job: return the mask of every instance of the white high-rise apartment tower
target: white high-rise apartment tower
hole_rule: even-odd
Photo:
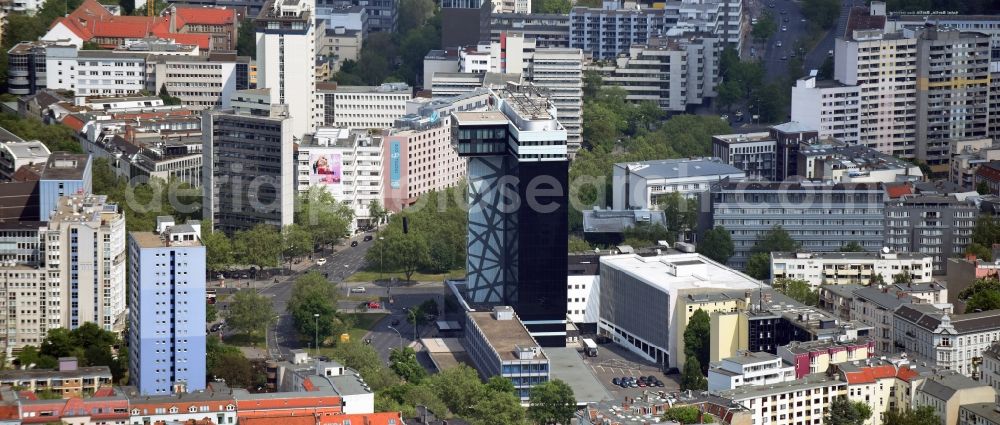
[[[316,101],[315,45],[314,0],[270,0],[265,5],[255,21],[258,71],[257,78],[257,88],[270,88],[274,103],[288,105],[289,115],[292,119],[292,136],[300,140],[305,134],[315,133]]]

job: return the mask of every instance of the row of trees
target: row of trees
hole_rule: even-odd
[[[749,115],[759,115],[759,122],[777,122],[785,120],[789,116],[790,93],[787,88],[790,84],[789,80],[769,78],[765,80],[766,71],[763,62],[757,61],[742,61],[736,51],[728,47],[722,54],[720,61],[720,70],[721,82],[718,87],[716,101],[719,106],[727,110],[736,105],[740,105],[745,101],[752,102],[746,106],[750,109],[745,112]],[[767,31],[761,30],[759,36]]]
[[[60,357],[76,357],[81,366],[106,366],[110,368],[114,381],[123,384],[128,368],[128,354],[127,349],[115,333],[101,329],[96,323],[88,322],[73,330],[62,328],[51,329],[46,336],[39,347],[31,346],[24,347],[17,357],[17,363],[22,366],[34,365],[39,368],[56,368]]]
[[[391,217],[387,225],[379,234],[373,245],[366,253],[366,261],[369,270],[392,272],[402,272],[408,282],[417,271],[433,273],[440,273],[464,267],[466,258],[466,233],[468,213],[464,205],[465,196],[465,185],[461,184],[443,191],[433,191],[421,196],[415,205]],[[404,232],[403,224],[404,218],[408,225]]]
[[[81,153],[82,149],[71,128],[61,125],[47,125],[40,121],[29,118],[22,118],[14,114],[6,113],[0,113],[0,126],[25,140],[40,140],[52,151],[64,151],[74,153]]]
[[[627,100],[627,93],[619,87],[603,87],[600,75],[595,72],[586,71],[584,75],[583,135],[586,146],[577,153],[569,171],[570,191],[570,199],[579,201],[574,207],[585,208],[610,205],[613,163],[711,155],[710,139],[712,135],[730,132],[731,128],[724,121],[712,116],[678,115],[664,121],[665,112],[652,102],[633,103]],[[571,208],[569,220],[571,230],[582,230],[582,213],[576,208]]]
[[[706,336],[711,334],[710,316],[700,308],[693,313],[683,334],[685,359],[681,379],[681,390],[706,390],[708,385],[706,377],[709,365],[711,348],[710,341]]]
[[[281,231],[270,225],[261,224],[249,230],[237,231],[231,238],[220,232],[203,232],[202,241],[206,248],[206,264],[208,269],[214,271],[222,271],[238,265],[258,267],[262,269],[280,266],[282,257],[287,261],[312,253],[316,247],[336,244],[348,235],[350,223],[353,219],[353,210],[348,206],[336,201],[328,191],[318,187],[312,187],[308,193],[296,197],[295,223],[284,227]]]
[[[483,383],[474,369],[461,365],[428,375],[416,358],[416,353],[408,347],[391,353],[389,365],[380,360],[377,352],[370,346],[355,342],[336,345],[331,356],[349,368],[356,369],[375,392],[375,411],[401,411],[404,417],[417,417],[416,406],[424,406],[438,417],[460,417],[475,425],[506,425],[523,423],[527,420],[537,424],[569,424],[577,405],[572,390],[563,381],[555,380],[533,387],[531,394],[532,404],[526,409],[521,406],[519,397],[514,386],[508,379],[496,376]]]

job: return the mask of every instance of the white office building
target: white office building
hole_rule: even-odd
[[[723,359],[718,363],[709,368],[708,379],[708,390],[712,392],[734,389],[746,385],[752,386],[759,385],[768,385],[796,380],[795,370],[792,365],[785,364],[779,356],[764,352],[739,351],[736,356]]]
[[[256,27],[257,70],[257,88],[271,88],[274,104],[286,104],[291,121],[293,137],[299,139],[314,132],[317,126],[316,81],[315,61],[316,55],[315,22],[314,18],[315,0],[271,0],[265,4],[254,23]]]
[[[612,208],[616,210],[637,209],[655,209],[660,196],[675,192],[687,197],[695,197],[709,190],[712,184],[725,179],[732,181],[741,181],[746,176],[745,172],[731,165],[724,163],[718,158],[687,158],[625,163],[618,163],[613,166],[613,181],[612,185],[613,197]]]
[[[322,125],[352,130],[387,129],[392,127],[395,120],[406,114],[406,104],[412,97],[412,88],[404,83],[386,83],[379,86],[336,86],[329,89],[320,90],[319,96],[322,100],[321,115],[323,119]]]
[[[46,50],[46,66],[47,72],[46,85],[48,89],[72,91],[78,96],[122,96],[138,94],[146,89],[146,53],[117,53],[105,50],[80,50],[74,45],[49,45]]]
[[[806,281],[814,288],[826,284],[869,284],[876,275],[881,277],[884,283],[893,283],[895,275],[908,274],[914,283],[933,283],[933,257],[924,254],[904,252],[899,253],[886,249],[877,252],[771,252],[771,268],[774,278],[786,278]]]
[[[598,333],[609,336],[613,341],[646,359],[664,366],[678,367],[679,353],[677,345],[672,343],[683,329],[679,324],[687,312],[674,312],[678,299],[692,293],[705,293],[738,290],[759,290],[762,284],[755,279],[695,253],[679,253],[650,257],[644,257],[634,254],[604,256],[600,258],[600,291]],[[656,305],[662,307],[650,309],[637,308],[641,305]]]
[[[327,191],[338,201],[350,206],[354,214],[354,220],[351,224],[351,230],[374,223],[369,211],[372,202],[383,205],[383,136],[374,136],[361,132],[352,132],[346,129],[320,127],[314,135],[309,136],[298,146],[297,157],[297,190],[300,194],[308,192],[311,187],[321,187]]]
[[[806,127],[816,129],[821,139],[833,138],[846,143],[855,144],[859,141],[858,129],[860,117],[859,113],[861,92],[859,87],[855,85],[848,85],[832,80],[817,80],[815,74],[798,79],[792,90],[792,98],[791,119],[800,123]]]

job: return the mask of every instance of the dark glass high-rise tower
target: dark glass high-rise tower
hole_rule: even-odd
[[[466,297],[472,304],[511,305],[538,343],[544,346],[565,346],[567,294],[567,241],[568,169],[565,128],[558,122],[555,108],[545,95],[530,85],[509,84],[506,89],[494,91],[490,110],[482,112],[460,112],[453,114],[453,137],[459,156],[468,157],[469,210]]]

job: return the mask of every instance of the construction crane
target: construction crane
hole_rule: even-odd
[[[146,0],[147,16],[151,17],[155,16],[155,0]]]

